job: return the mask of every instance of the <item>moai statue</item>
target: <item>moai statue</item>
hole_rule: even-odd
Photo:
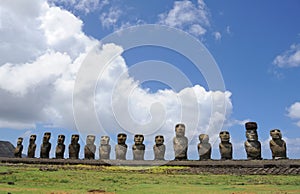
[[[183,124],[177,124],[175,127],[175,131],[176,135],[173,139],[173,146],[175,154],[175,160],[187,160],[188,141],[188,139],[186,136],[185,138],[185,125]]]
[[[108,136],[101,136],[100,144],[101,144],[99,148],[99,158],[102,159],[108,159],[108,160],[110,159],[111,145],[109,145],[110,137]]]
[[[95,136],[93,135],[88,135],[86,139],[86,144],[84,148],[84,158],[87,159],[95,159],[96,145],[94,144],[95,140]]]
[[[145,145],[143,144],[144,138],[145,137],[141,134],[135,134],[134,139],[135,144],[132,146],[133,156],[133,160],[144,160],[145,149]]]
[[[211,159],[211,144],[209,142],[209,136],[206,134],[200,134],[199,137],[200,144],[199,142],[198,147],[199,160],[207,160]]]
[[[118,160],[126,160],[127,147],[126,143],[127,135],[123,133],[121,133],[117,135],[117,139],[118,143],[115,147],[115,152],[117,161]]]
[[[165,137],[161,135],[157,135],[155,138],[155,145],[153,147],[154,155],[154,159],[157,160],[164,160],[165,152],[164,138]]]
[[[261,144],[258,140],[257,127],[257,123],[255,122],[248,122],[246,123],[245,124],[246,132],[246,136],[247,140],[244,144],[247,155],[247,159],[250,160],[261,160]]]
[[[33,158],[35,157],[36,145],[35,140],[36,142],[36,135],[31,135],[29,140],[29,144],[27,153],[27,157],[29,158]]]
[[[14,152],[14,156],[18,158],[22,158],[23,144],[22,146],[23,138],[21,137],[19,137],[17,141],[17,145]]]
[[[79,135],[77,134],[73,134],[71,138],[71,144],[69,144],[69,158],[72,159],[77,159],[79,158],[80,144],[78,143],[79,139]]]
[[[49,142],[51,137],[51,133],[49,132],[45,132],[43,138],[43,142],[41,146],[40,154],[40,158],[49,158],[49,154],[51,149],[51,143]]]
[[[64,142],[65,140],[65,136],[63,135],[58,135],[57,145],[56,147],[56,151],[55,155],[57,159],[62,159],[64,158],[65,146]]]
[[[272,158],[275,159],[288,159],[287,156],[286,142],[282,139],[282,135],[280,130],[278,129],[274,129],[270,131],[270,134],[272,138],[270,141],[270,148],[272,152]]]
[[[221,160],[231,160],[232,158],[232,144],[230,142],[230,135],[228,131],[221,131],[219,134],[220,140],[221,138],[221,143],[219,144],[219,148],[221,156]]]

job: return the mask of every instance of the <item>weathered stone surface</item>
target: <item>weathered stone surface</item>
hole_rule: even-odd
[[[22,146],[23,140],[22,136],[21,138],[20,136],[17,141],[17,145],[14,152],[14,156],[18,158],[22,158],[23,144]]]
[[[206,134],[200,134],[199,137],[200,144],[199,142],[198,147],[199,160],[206,160],[211,159],[211,144],[209,142],[209,136]]]
[[[164,160],[165,152],[165,148],[166,150],[164,143],[164,136],[160,135],[157,135],[155,138],[155,145],[153,147],[154,155],[154,159],[157,160]]]
[[[135,144],[132,146],[133,156],[133,160],[144,160],[145,149],[145,145],[143,144],[144,138],[145,137],[141,134],[135,134],[134,139]]]
[[[49,132],[45,132],[43,138],[43,142],[41,146],[40,154],[40,158],[49,158],[50,151],[51,149],[51,143],[49,142],[51,137],[51,133]]]
[[[228,131],[221,131],[219,134],[220,140],[221,138],[221,143],[219,145],[219,149],[221,157],[221,160],[231,160],[232,158],[232,144],[230,142],[230,135]]]
[[[84,158],[87,159],[95,159],[96,145],[94,144],[95,140],[95,136],[93,135],[88,135],[86,138],[86,144],[84,148]]]
[[[173,139],[173,147],[175,155],[175,160],[187,160],[188,141],[188,139],[186,136],[185,138],[185,125],[183,124],[177,124],[175,127],[175,131],[176,135]]]
[[[261,154],[261,144],[258,140],[257,127],[257,123],[255,122],[249,122],[245,123],[247,141],[245,141],[244,145],[247,155],[247,159],[252,160],[258,160],[262,159]]]
[[[275,159],[285,159],[287,158],[286,149],[286,142],[282,139],[282,135],[280,130],[278,129],[274,129],[270,131],[270,134],[272,138],[273,139],[269,141],[270,147],[272,154],[272,158]]]
[[[99,151],[99,158],[102,159],[110,159],[111,147],[111,145],[109,145],[110,139],[110,137],[108,136],[101,136]]]
[[[36,135],[31,135],[29,140],[29,144],[27,153],[27,157],[29,158],[33,158],[35,157],[36,145],[35,140],[36,142]]]
[[[65,146],[64,142],[65,140],[65,135],[58,135],[57,145],[56,148],[55,157],[58,159],[62,159],[64,158]]]
[[[128,147],[126,143],[127,135],[125,133],[121,133],[117,135],[117,139],[118,143],[115,147],[115,151],[116,159],[119,160],[126,160],[127,147]]]
[[[79,158],[80,144],[78,143],[79,139],[79,135],[77,134],[73,134],[71,138],[71,144],[69,144],[69,158],[72,159],[77,159]]]

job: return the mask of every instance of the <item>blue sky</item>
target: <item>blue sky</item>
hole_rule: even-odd
[[[300,158],[300,94],[299,90],[300,56],[300,26],[298,21],[300,4],[297,0],[280,2],[268,1],[172,1],[153,1],[149,2],[134,0],[129,1],[75,0],[70,1],[62,0],[36,0],[26,4],[19,0],[12,2],[7,0],[0,3],[0,59],[0,94],[1,98],[0,109],[0,140],[8,140],[15,144],[18,136],[23,136],[26,151],[30,133],[38,133],[37,144],[41,143],[42,134],[46,131],[52,131],[52,155],[55,147],[58,133],[66,134],[66,145],[69,145],[71,133],[76,133],[72,109],[72,94],[79,66],[91,48],[108,35],[118,30],[133,26],[147,24],[160,24],[183,30],[202,42],[214,58],[222,74],[227,93],[225,101],[229,105],[225,116],[225,124],[222,128],[230,131],[234,148],[234,159],[246,159],[243,143],[245,139],[245,129],[243,125],[245,121],[257,121],[259,138],[263,145],[262,156],[268,159],[271,155],[268,145],[270,129],[280,128],[288,146],[288,157],[293,158]],[[192,89],[199,85],[202,97],[212,95],[204,77],[186,57],[164,48],[152,46],[146,46],[124,51],[113,64],[116,72],[128,72],[125,78],[133,83],[130,87],[136,86],[138,90],[130,100],[132,106],[133,116],[139,122],[149,121],[148,109],[156,98],[167,108],[177,103],[171,98],[182,91],[185,87],[174,89],[174,93],[170,94],[171,87],[156,80],[138,84],[135,75],[130,69],[140,62],[151,60],[162,61],[170,64],[184,74],[192,84]],[[100,135],[110,134],[114,145],[115,135],[123,129],[117,129],[118,124],[112,124],[109,110],[103,104],[109,104],[109,98],[101,93],[101,85],[98,80],[99,96],[96,96],[96,103],[99,108],[98,118],[104,118],[104,128],[94,133],[97,137],[96,143],[98,147]],[[198,159],[195,146],[198,142],[197,137],[192,136],[188,158]],[[149,149],[149,159],[151,159],[151,148],[154,141],[154,132],[146,141],[146,145]],[[218,139],[213,142],[213,158],[219,159]],[[114,76],[110,76],[103,86],[104,94],[110,83],[114,81]],[[107,55],[120,48],[116,46],[105,47]],[[173,130],[161,129],[165,133],[174,135]],[[132,136],[129,132],[128,145],[132,145]],[[200,106],[208,106],[209,102],[202,100]],[[86,137],[82,137],[80,142],[83,148]],[[199,131],[203,132],[205,124],[201,123]],[[175,125],[177,116],[169,119]],[[199,120],[207,123],[208,116]],[[194,131],[187,126],[187,133]],[[169,92],[158,93],[166,88]],[[90,132],[79,132],[84,136]],[[171,125],[167,122],[166,127]]]

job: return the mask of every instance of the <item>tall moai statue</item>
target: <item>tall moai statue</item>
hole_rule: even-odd
[[[57,159],[63,159],[64,157],[65,149],[65,145],[64,143],[65,139],[65,135],[58,135],[58,137],[56,149],[55,155]]]
[[[109,145],[110,137],[108,136],[101,136],[100,142],[99,153],[99,158],[102,159],[108,159],[109,161],[110,157],[111,149],[111,145]]]
[[[119,133],[117,136],[117,139],[118,143],[115,147],[115,152],[117,161],[118,160],[126,160],[127,147],[129,147],[126,144],[127,135],[123,133]]]
[[[95,140],[95,136],[93,135],[88,135],[86,138],[86,144],[84,148],[84,158],[87,159],[95,159],[96,145],[94,144]]]
[[[261,154],[261,144],[258,140],[257,127],[257,123],[255,122],[249,122],[245,123],[246,132],[246,136],[247,140],[245,141],[244,145],[247,155],[247,159],[250,160],[260,160],[262,159]]]
[[[27,157],[29,158],[33,158],[35,157],[36,145],[35,140],[36,142],[36,135],[31,135],[29,140],[29,144],[27,153]]]
[[[145,149],[145,145],[143,144],[144,138],[145,137],[141,134],[135,134],[134,139],[134,143],[136,143],[132,146],[133,156],[133,160],[144,160]]]
[[[175,127],[175,131],[176,135],[173,139],[173,147],[175,155],[175,160],[187,160],[188,141],[188,139],[186,136],[185,138],[185,125],[183,124],[177,124]]]
[[[278,129],[274,129],[270,131],[270,134],[272,138],[269,143],[270,144],[270,148],[272,153],[272,158],[275,159],[288,159],[287,156],[287,152],[286,143],[282,138],[282,134],[280,130]]]
[[[40,154],[40,158],[49,158],[50,151],[51,149],[51,143],[49,142],[51,137],[51,133],[49,132],[45,132],[43,138],[43,142],[41,146]]]
[[[22,146],[23,140],[22,136],[21,138],[20,136],[17,141],[17,143],[16,147],[14,151],[14,156],[18,158],[22,158],[23,144]]]
[[[155,145],[153,146],[154,156],[154,160],[164,160],[165,152],[165,148],[166,150],[164,143],[164,136],[160,135],[157,135],[155,138]]]
[[[78,143],[79,139],[79,135],[77,134],[73,134],[71,137],[71,144],[69,144],[69,158],[72,159],[77,159],[79,158],[80,144]]]
[[[199,142],[198,147],[199,160],[207,160],[211,159],[211,144],[209,142],[209,136],[206,134],[200,134],[199,137],[200,144]]]
[[[230,135],[228,131],[221,131],[219,134],[220,140],[221,138],[221,143],[219,145],[219,149],[221,156],[221,160],[231,160],[232,158],[232,144],[230,142]]]

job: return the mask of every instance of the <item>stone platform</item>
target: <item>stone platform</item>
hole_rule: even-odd
[[[274,160],[227,160],[223,161],[219,160],[197,161],[193,160],[183,161],[164,161],[146,160],[142,161],[126,160],[86,160],[78,159],[80,160],[64,159],[50,159],[28,158],[14,158],[0,157],[0,162],[3,164],[24,164],[47,165],[77,165],[81,164],[85,165],[102,166],[142,166],[146,167],[157,166],[176,166],[191,167],[186,169],[184,168],[181,170],[184,174],[184,171],[190,172],[194,174],[201,174],[205,173],[214,174],[257,174],[262,175],[266,174],[281,175],[300,175],[300,159]]]

